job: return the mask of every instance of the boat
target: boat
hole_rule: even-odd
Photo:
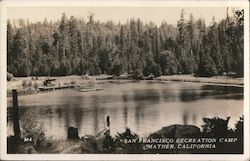
[[[76,84],[75,89],[81,92],[85,92],[98,91],[103,90],[103,88],[96,88],[96,86],[92,87],[94,86],[77,85]]]
[[[75,89],[81,92],[85,92],[98,91],[103,90],[103,88],[98,88],[96,87],[96,83],[95,79],[88,79],[90,80],[86,80],[82,82],[75,85]]]
[[[98,91],[103,90],[103,88],[90,87],[84,86],[76,86],[76,88],[74,88],[81,92],[85,92]]]

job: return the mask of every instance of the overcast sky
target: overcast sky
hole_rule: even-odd
[[[203,7],[193,8],[195,7],[190,8],[176,7],[9,7],[7,10],[7,19],[16,19],[20,18],[29,19],[30,23],[31,22],[43,21],[46,17],[50,22],[50,20],[54,21],[60,19],[63,12],[65,12],[67,17],[69,17],[72,15],[76,17],[82,17],[87,20],[87,16],[91,13],[94,13],[94,19],[103,22],[111,20],[117,23],[119,22],[124,23],[129,19],[134,18],[140,18],[145,24],[151,21],[159,25],[160,25],[163,20],[167,21],[167,23],[176,25],[177,21],[180,17],[181,10],[184,9],[185,13],[185,18],[188,19],[191,12],[196,20],[201,17],[205,19],[207,26],[211,21],[214,15],[216,22],[226,17],[226,7]]]

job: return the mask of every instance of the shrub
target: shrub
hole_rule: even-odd
[[[103,139],[102,146],[102,151],[105,153],[110,153],[114,152],[115,144],[114,139],[109,134],[105,134],[104,141]]]
[[[34,86],[35,89],[38,89],[38,83],[36,81],[33,86]]]
[[[112,74],[116,76],[120,76],[122,73],[122,65],[120,64],[114,64],[112,70]]]
[[[143,79],[144,76],[143,75],[142,71],[138,68],[137,68],[134,73],[134,78],[137,79]]]
[[[76,81],[71,81],[70,85],[71,84],[72,85],[76,84]]]
[[[116,145],[117,153],[126,153],[124,154],[128,153],[130,154],[141,153],[142,148],[140,143],[139,142],[139,136],[136,134],[132,133],[130,129],[128,128],[127,127],[124,133],[118,133],[116,137]],[[132,144],[128,144],[123,141],[131,139],[136,140],[137,140],[138,140],[137,142]]]
[[[28,86],[28,87],[32,87],[32,81],[29,81]]]
[[[21,136],[23,138],[32,138],[31,144],[36,147],[39,147],[45,140],[46,139],[45,134],[45,130],[43,128],[42,124],[38,122],[37,118],[35,113],[33,112],[26,111],[26,113],[22,116],[20,120]]]
[[[203,120],[205,123],[206,124],[202,125],[203,131],[203,133],[208,134],[211,136],[215,137],[226,136],[226,134],[227,134],[229,130],[228,129],[228,124],[230,117],[227,117],[227,119],[217,118],[219,117],[216,117],[212,118],[203,118]]]
[[[157,64],[153,62],[149,63],[148,64],[145,68],[144,66],[143,72],[144,77],[145,76],[149,76],[151,73],[156,77],[158,77],[162,75],[162,70],[159,64]]]
[[[244,116],[240,117],[239,121],[237,121],[236,125],[235,123],[236,131],[244,132],[243,131],[243,126],[244,128],[243,122],[244,118],[242,117]]]
[[[28,86],[27,80],[23,80],[22,82],[22,86],[25,88],[29,87]]]
[[[244,143],[243,145],[244,139],[243,140],[244,136],[243,138],[244,134],[244,130],[243,132],[244,126],[244,120],[243,116],[241,117],[240,117],[239,121],[236,122],[235,127],[236,128],[234,132],[234,136],[237,137],[238,141],[236,144],[238,143],[238,147],[237,148],[239,151],[240,152],[242,153],[243,151],[243,147]]]
[[[152,69],[152,73],[157,77],[158,77],[162,75],[161,68],[158,64],[155,64]]]

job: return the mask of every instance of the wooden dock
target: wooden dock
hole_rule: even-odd
[[[74,88],[74,85],[62,85],[60,86],[42,86],[38,87],[39,91],[50,91],[62,89],[73,88]]]

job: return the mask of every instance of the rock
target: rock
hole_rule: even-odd
[[[70,127],[68,129],[68,134],[67,138],[68,140],[72,140],[79,139],[78,130],[78,128]]]
[[[160,130],[156,132],[149,136],[152,137],[163,137],[161,138],[168,137],[175,138],[188,137],[192,137],[196,136],[200,134],[200,129],[198,127],[191,125],[169,125],[171,126],[164,127]]]

